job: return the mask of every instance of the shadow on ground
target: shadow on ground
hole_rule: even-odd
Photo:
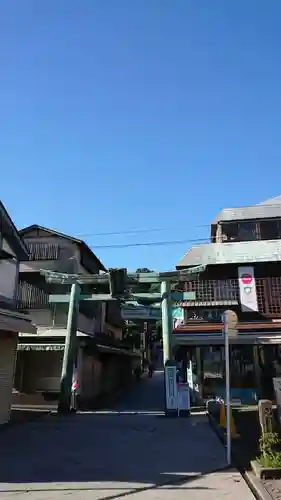
[[[103,412],[78,413],[67,416],[61,416],[50,414],[18,426],[8,427],[0,436],[0,445],[2,460],[0,471],[0,491],[26,491],[30,489],[38,491],[58,490],[81,489],[96,491],[99,498],[111,500],[137,492],[143,492],[158,488],[163,490],[174,489],[213,490],[213,482],[207,484],[203,477],[217,470],[225,470],[225,451],[214,432],[211,430],[205,415],[197,415],[189,418],[175,419],[163,418],[164,396],[163,374],[157,372],[152,380],[143,379],[135,390],[129,392],[115,407]]]
[[[159,419],[153,415],[129,415],[116,413],[107,415],[87,414],[79,414],[67,417],[60,417],[53,415],[9,429],[0,435],[1,456],[6,458],[0,466],[0,483],[29,483],[68,482],[103,482],[124,483],[141,483],[142,485],[178,483],[195,474],[205,473],[225,467],[224,451],[216,436],[210,429],[204,417],[192,417],[188,419]]]
[[[233,416],[237,432],[239,437],[232,440],[232,455],[236,468],[237,466],[240,471],[251,470],[251,461],[256,459],[259,454],[259,439],[261,434],[257,406],[253,406],[243,407],[243,406],[233,410]],[[223,430],[217,427],[217,429],[221,442],[224,442],[225,438],[223,434]],[[212,415],[213,420],[219,427],[219,416],[217,415]]]
[[[240,438],[233,440],[233,456],[237,467],[242,470],[251,470],[250,462],[256,458],[259,454],[259,448],[260,428],[257,407],[254,406],[243,409],[243,408],[234,410],[233,415],[236,425],[237,431],[240,436]]]

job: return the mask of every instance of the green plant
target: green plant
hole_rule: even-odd
[[[281,468],[281,452],[276,450],[276,448],[280,447],[281,443],[278,433],[270,432],[266,432],[261,435],[259,442],[260,456],[258,457],[258,461],[262,467],[276,468]]]

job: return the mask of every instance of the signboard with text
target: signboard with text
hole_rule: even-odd
[[[177,369],[176,365],[172,366],[165,366],[165,379],[166,405],[166,409],[169,411],[178,409],[178,395],[176,377],[176,373]]]

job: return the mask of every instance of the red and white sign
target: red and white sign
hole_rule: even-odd
[[[238,267],[238,271],[239,287],[240,296],[241,308],[243,312],[247,312],[258,311],[258,307],[256,290],[256,286],[253,266],[244,267],[240,266],[242,267]]]
[[[242,283],[245,285],[250,285],[253,281],[253,276],[250,274],[246,273],[241,276]]]

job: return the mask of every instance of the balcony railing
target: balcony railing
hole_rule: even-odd
[[[198,280],[185,283],[185,291],[190,291],[195,292],[196,300],[182,302],[181,305],[185,307],[208,307],[234,305],[240,305],[239,283],[237,279],[226,279],[224,280]],[[258,308],[259,313],[268,317],[281,317],[281,277],[269,277],[265,278],[256,278],[256,289]]]
[[[259,312],[269,317],[281,317],[281,277],[267,277],[269,278],[257,279],[256,282],[257,297]]]
[[[17,288],[16,295],[16,304],[19,309],[28,310],[30,315],[37,326],[52,326],[66,328],[68,310],[68,304],[58,304],[54,306],[49,303],[49,291],[43,289],[36,285],[24,281],[20,281]],[[80,308],[80,312],[78,320],[78,328],[83,332],[87,333],[100,332],[102,328],[101,323],[101,315],[99,303],[95,302],[90,303],[86,301],[80,304],[85,306]]]
[[[227,279],[223,280],[198,280],[185,283],[185,291],[190,291],[195,293],[195,300],[181,302],[179,305],[188,308],[226,306],[240,305],[239,284],[237,279]],[[266,278],[256,278],[256,290],[259,313],[268,317],[281,317],[281,277],[270,277]],[[16,295],[18,307],[22,309],[44,309],[49,307],[49,293],[44,289],[32,284],[23,281],[19,283]]]
[[[226,305],[237,304],[239,300],[239,287],[237,279],[227,279],[223,280],[202,280],[190,281],[185,284],[185,291],[195,293],[195,300],[190,301],[186,301],[183,305],[187,307],[191,306],[210,305]]]
[[[58,244],[42,243],[37,242],[33,243],[29,242],[25,242],[29,252],[29,260],[31,261],[44,260],[55,260],[59,259],[60,253],[60,247]]]
[[[20,281],[17,288],[15,296],[18,308],[23,309],[43,309],[48,308],[49,304],[49,293],[43,289],[33,284],[28,283],[24,281]]]

